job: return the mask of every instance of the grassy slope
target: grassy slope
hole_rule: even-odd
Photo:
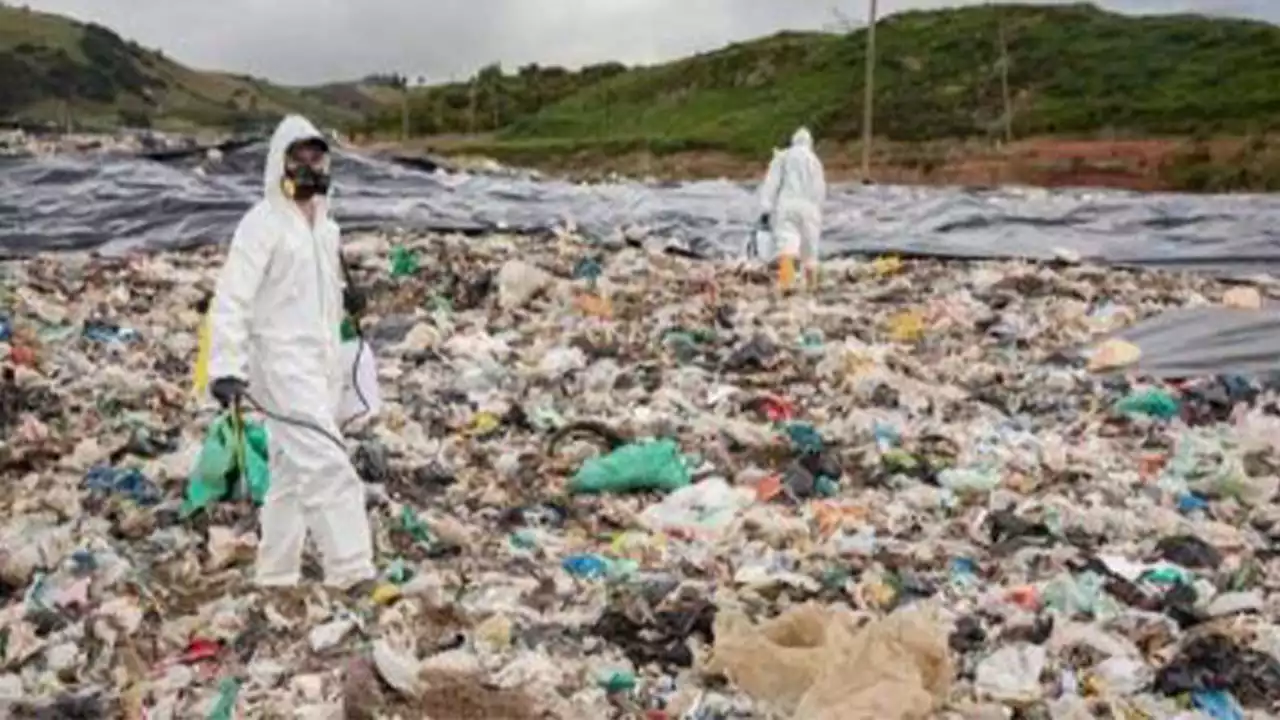
[[[1259,22],[1184,16],[1133,17],[1110,13],[1089,5],[976,7],[902,13],[882,20],[878,33],[877,135],[902,140],[999,136],[1003,109],[999,69],[999,27],[1004,22],[1008,39],[1016,134],[1086,136],[1241,133],[1262,132],[1280,123],[1280,28]],[[652,149],[713,148],[755,154],[784,141],[792,128],[806,122],[824,139],[855,140],[860,132],[866,32],[846,34],[782,34],[660,66],[634,69],[591,85],[539,111],[513,118],[499,129],[494,149],[559,151],[596,146],[621,150],[646,145]]]
[[[166,58],[160,53],[123,40],[109,31],[61,16],[16,8],[0,7],[0,117],[30,122],[58,121],[65,100],[77,125],[84,127],[108,127],[123,123],[136,124],[143,118],[160,128],[189,129],[201,127],[249,127],[264,124],[287,112],[300,111],[329,124],[344,125],[356,121],[366,109],[330,102],[322,93],[286,88],[248,77],[194,70]],[[353,85],[348,92],[359,96],[361,89]]]

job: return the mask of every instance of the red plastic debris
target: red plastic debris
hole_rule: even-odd
[[[197,638],[192,640],[179,659],[185,664],[193,664],[208,660],[216,660],[222,652],[222,645],[219,641],[201,638]]]
[[[9,354],[11,361],[17,366],[35,367],[37,360],[36,352],[31,348],[24,346],[11,347]]]
[[[796,417],[796,410],[794,404],[787,400],[776,396],[766,396],[759,399],[759,408],[770,422],[784,422],[792,420]]]

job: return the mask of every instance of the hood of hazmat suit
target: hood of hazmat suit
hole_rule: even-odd
[[[317,543],[328,584],[343,585],[372,577],[373,568],[363,486],[344,451],[314,427],[341,438],[335,415],[341,402],[344,376],[352,370],[341,362],[342,289],[338,226],[329,216],[329,197],[315,197],[314,221],[309,221],[296,202],[286,196],[282,185],[287,150],[300,141],[325,138],[304,117],[289,116],[280,123],[270,140],[264,175],[264,198],[245,215],[233,236],[210,312],[211,351],[208,376],[246,378],[251,396],[269,412],[298,422],[267,418],[271,486],[262,511],[262,533],[257,566],[258,582],[268,585],[292,585],[299,580],[303,543],[309,529]]]
[[[813,149],[813,137],[806,128],[800,128],[793,135],[790,147],[775,157],[760,188],[760,211],[770,215],[776,240],[782,253],[786,255],[803,254],[807,259],[816,260],[821,226],[821,213],[826,194],[825,170]]]

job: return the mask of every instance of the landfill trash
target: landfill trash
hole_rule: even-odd
[[[419,260],[415,252],[403,246],[397,246],[391,250],[390,263],[390,273],[393,278],[402,278],[416,274],[419,269]]]
[[[135,469],[123,470],[99,466],[91,469],[85,477],[85,487],[90,490],[110,494],[121,494],[127,496],[139,505],[154,505],[159,503],[161,499],[160,492],[151,481],[144,477],[140,470]]]
[[[84,324],[83,331],[84,337],[92,341],[103,343],[125,343],[139,340],[139,334],[133,329],[101,321],[89,321]]]
[[[830,720],[862,720],[928,717],[947,696],[953,677],[945,630],[936,619],[919,610],[900,611],[858,628],[856,618],[846,609],[806,604],[757,626],[739,612],[722,608],[715,621],[715,643],[705,671],[723,674],[766,707],[785,716]]]
[[[608,694],[612,695],[632,691],[636,686],[636,679],[632,673],[623,671],[609,672],[606,677],[601,680],[600,685]]]
[[[1237,309],[1254,310],[1262,309],[1262,300],[1259,292],[1255,287],[1245,287],[1230,288],[1223,295],[1222,302],[1224,306]]]
[[[656,532],[679,532],[692,535],[720,536],[744,509],[750,506],[754,498],[754,493],[748,489],[734,488],[722,478],[710,478],[699,483],[674,490],[659,503],[650,506],[641,513],[639,519],[646,528]]]
[[[1045,668],[1047,660],[1046,647],[1024,643],[1001,647],[990,656],[981,661],[976,670],[975,689],[980,697],[1016,703],[1032,703],[1040,696],[1040,677]]]
[[[1179,401],[1168,391],[1160,388],[1150,388],[1129,395],[1120,400],[1116,406],[1117,412],[1132,416],[1146,416],[1165,420],[1169,420],[1178,416],[1180,409]]]
[[[517,260],[506,262],[499,270],[496,279],[499,295],[499,304],[504,309],[512,309],[523,306],[532,300],[537,294],[545,289],[552,283],[553,279],[547,272],[539,268]]]
[[[1087,368],[1091,372],[1101,372],[1119,369],[1132,365],[1141,358],[1141,350],[1138,346],[1124,340],[1112,339],[1101,344],[1089,355]]]
[[[352,234],[343,249],[370,302],[361,327],[376,355],[380,412],[348,426],[348,448],[366,486],[380,576],[351,594],[320,585],[310,547],[301,588],[255,588],[256,501],[269,488],[262,417],[245,415],[247,479],[240,471],[236,428],[191,390],[204,298],[217,277],[217,249],[107,257],[49,254],[13,265],[0,358],[0,471],[9,483],[0,507],[0,699],[20,717],[326,717],[657,717],[723,720],[802,710],[812,717],[1013,716],[1083,717],[1091,708],[1114,717],[1265,716],[1280,702],[1280,649],[1273,547],[1280,538],[1279,382],[1265,372],[1185,372],[1213,348],[1179,346],[1179,376],[1148,377],[1149,352],[1114,375],[1093,374],[1075,351],[1176,310],[1258,315],[1216,303],[1231,288],[1208,277],[1058,264],[847,259],[824,263],[827,281],[811,297],[777,298],[767,269],[696,262],[650,249],[585,241],[568,232],[549,238]],[[410,280],[388,277],[393,247],[421,259]],[[1155,412],[1116,412],[1124,399],[1151,390]],[[889,335],[893,317],[914,318],[903,339]]]
[[[191,473],[181,511],[185,517],[207,508],[215,502],[249,498],[257,505],[263,504],[270,485],[268,458],[268,441],[265,426],[255,421],[239,418],[227,412],[210,423],[205,441]]]
[[[373,643],[372,659],[381,678],[396,691],[408,697],[418,698],[425,690],[420,673],[420,667],[416,660],[406,652],[395,649],[386,639]]]
[[[646,490],[673,491],[690,484],[690,473],[685,459],[680,453],[679,447],[673,440],[665,439],[651,442],[630,444],[619,448],[605,456],[589,459],[575,475],[569,487],[572,493],[625,493]]]
[[[889,336],[893,341],[906,343],[920,340],[925,335],[925,320],[919,311],[913,310],[908,310],[895,315],[889,319]]]
[[[213,705],[208,711],[206,718],[210,720],[232,720],[236,717],[235,713],[236,705],[241,685],[236,678],[226,678],[220,682],[217,697]]]
[[[355,630],[357,626],[357,622],[354,618],[342,617],[314,627],[308,635],[308,641],[312,651],[316,653],[321,653],[331,649],[339,644],[347,634]]]

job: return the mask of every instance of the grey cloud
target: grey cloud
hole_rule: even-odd
[[[95,21],[196,67],[249,73],[284,82],[307,83],[359,77],[369,73],[395,71],[436,80],[466,77],[486,63],[499,61],[508,67],[532,62],[575,66],[608,60],[636,63],[654,62],[785,29],[817,29],[834,27],[837,7],[845,16],[860,20],[866,15],[863,0],[214,0],[26,0],[32,7]],[[1275,0],[1108,0],[1102,5],[1125,12],[1200,12],[1280,21],[1280,3]],[[882,12],[978,3],[940,0],[881,0]]]

